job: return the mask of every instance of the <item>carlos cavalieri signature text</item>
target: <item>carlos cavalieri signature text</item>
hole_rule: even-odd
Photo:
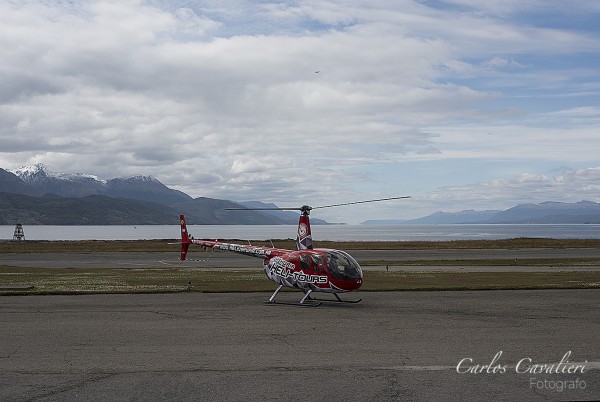
[[[587,370],[586,366],[587,362],[581,363],[574,363],[568,362],[572,351],[568,351],[558,363],[537,363],[528,357],[520,359],[514,366],[514,371],[518,374],[584,374]],[[461,374],[505,374],[509,369],[513,369],[512,365],[501,364],[500,362],[503,352],[499,351],[488,364],[475,364],[472,358],[464,358],[460,360],[456,367],[456,371]]]

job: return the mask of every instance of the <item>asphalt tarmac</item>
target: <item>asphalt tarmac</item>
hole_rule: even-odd
[[[263,304],[270,294],[202,294],[51,296],[0,297],[0,400],[317,400],[600,400],[600,363],[598,290],[546,290],[536,291],[423,292],[355,293],[345,298],[363,297],[360,304],[325,303],[316,308]],[[390,270],[569,270],[569,267],[514,267],[508,262],[522,258],[597,258],[600,253],[593,249],[528,249],[516,250],[351,251],[359,261],[391,261]],[[0,265],[65,268],[116,268],[159,267],[177,263],[177,253],[45,253],[37,254],[0,254]],[[188,266],[227,268],[259,268],[262,260],[229,253],[216,253],[208,260],[209,253],[194,253]],[[424,259],[480,259],[505,258],[507,267],[468,267],[405,266],[402,261]],[[573,373],[534,371],[541,364],[555,365],[557,371],[582,366]],[[281,294],[278,299],[296,302],[300,297],[296,291]],[[365,269],[386,269],[382,266],[370,266]],[[595,265],[581,269],[599,270]]]
[[[545,290],[541,291],[410,292],[357,293],[346,296],[363,297],[360,304],[325,303],[316,308],[263,304],[269,293],[52,296],[0,297],[0,401],[116,400],[206,400],[229,401],[267,400],[346,401],[446,400],[600,400],[599,290]],[[298,292],[280,294],[280,300],[298,301]]]

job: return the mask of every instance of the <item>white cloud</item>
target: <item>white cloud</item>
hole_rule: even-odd
[[[598,104],[539,105],[548,99],[536,96],[532,84],[577,98],[597,94],[599,87],[595,65],[549,71],[531,58],[598,52],[598,34],[511,22],[509,16],[535,12],[540,2],[505,2],[445,1],[446,7],[431,7],[432,2],[400,1],[314,1],[269,3],[234,0],[226,2],[151,1],[17,2],[0,0],[0,167],[11,168],[41,161],[64,171],[91,173],[105,178],[136,173],[151,174],[169,185],[199,196],[272,201],[308,197],[320,204],[349,200],[336,197],[372,198],[364,190],[372,181],[393,182],[392,177],[374,177],[362,170],[365,166],[413,160],[455,163],[459,159],[511,158],[527,170],[527,159],[546,160],[554,165],[595,162]],[[526,88],[533,97],[528,105],[508,92],[514,87]],[[582,80],[575,85],[567,78],[574,74]],[[576,2],[575,11],[583,9],[586,3]]]
[[[520,203],[537,203],[546,201],[575,202],[584,200],[600,202],[600,167],[573,170],[567,169],[561,174],[557,176],[551,176],[528,173],[524,173],[510,179],[500,179],[485,181],[470,185],[445,187],[428,194],[420,200],[431,205],[445,205],[444,211],[458,211],[466,209],[505,209]],[[464,208],[466,204],[470,208]]]

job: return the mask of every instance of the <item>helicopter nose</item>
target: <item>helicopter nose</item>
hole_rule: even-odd
[[[363,280],[362,276],[360,276],[352,280],[345,281],[343,288],[347,291],[355,291],[359,289],[362,285],[363,284]]]

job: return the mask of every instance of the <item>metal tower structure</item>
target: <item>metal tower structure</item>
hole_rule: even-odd
[[[25,238],[25,237],[22,224],[18,223],[17,223],[14,231],[13,240],[19,240],[17,241],[24,240]]]

